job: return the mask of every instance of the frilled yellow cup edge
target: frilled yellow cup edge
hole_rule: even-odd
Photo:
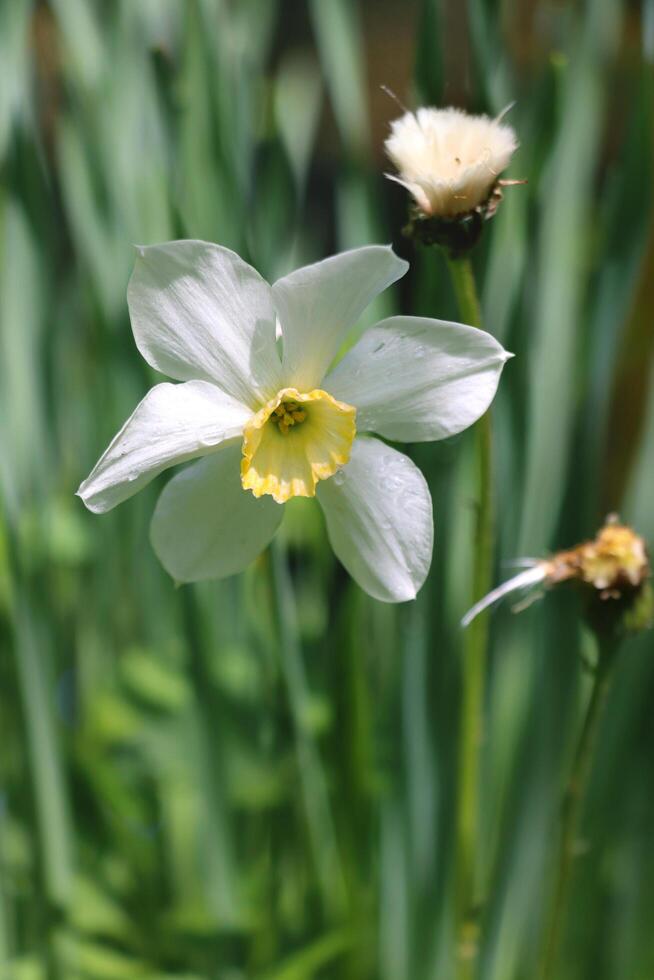
[[[308,392],[301,392],[294,388],[289,387],[282,389],[259,410],[244,427],[243,434],[241,469],[241,482],[244,490],[250,490],[256,498],[269,494],[278,503],[284,503],[296,496],[315,497],[317,483],[332,476],[341,468],[349,462],[351,449],[356,433],[356,408],[338,400],[322,389],[314,389]],[[324,432],[328,450],[329,462],[306,459],[305,476],[283,480],[279,472],[263,475],[258,472],[255,458],[264,436],[265,428],[278,406],[288,400],[302,405],[317,402],[333,407],[335,417],[339,419],[339,439],[335,440],[332,433]],[[301,444],[294,449],[309,449],[308,441],[299,430],[282,437],[289,440],[298,439]],[[283,462],[283,443],[280,439],[280,469]],[[308,432],[313,432],[310,426]]]

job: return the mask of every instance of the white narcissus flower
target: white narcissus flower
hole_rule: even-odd
[[[409,112],[391,123],[391,136],[384,142],[387,154],[399,171],[399,176],[386,175],[408,189],[420,209],[428,216],[450,219],[469,212],[486,202],[499,176],[507,167],[518,144],[514,130],[499,120],[483,116],[473,116],[454,108],[420,108],[415,113]]]
[[[244,569],[269,543],[281,522],[284,502],[295,496],[316,496],[324,512],[329,538],[338,558],[363,589],[383,602],[413,599],[429,571],[433,539],[432,503],[424,477],[410,459],[373,436],[410,441],[443,439],[468,427],[490,406],[507,354],[491,335],[467,326],[424,318],[395,316],[373,325],[335,367],[330,367],[346,335],[373,298],[405,273],[408,267],[389,247],[369,246],[340,254],[296,271],[271,285],[229,249],[199,241],[180,241],[140,249],[127,292],[135,344],[150,366],[182,383],[155,385],[143,399],[77,492],[91,511],[103,513],[134,494],[168,466],[198,460],[170,480],[158,500],[151,526],[151,540],[158,557],[175,580],[185,582],[228,576]],[[276,343],[276,323],[281,326],[281,340]]]

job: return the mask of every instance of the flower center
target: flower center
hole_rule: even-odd
[[[314,496],[317,482],[330,477],[348,462],[356,430],[355,420],[356,410],[351,406],[338,401],[320,388],[304,393],[290,387],[278,392],[245,426],[242,450],[241,481],[244,489],[251,490],[256,497],[269,493],[280,504],[295,496]]]
[[[307,414],[306,410],[301,408],[297,401],[292,400],[288,400],[279,404],[274,410],[270,419],[271,422],[276,422],[282,435],[287,435],[289,431],[292,427],[300,424],[305,421]]]

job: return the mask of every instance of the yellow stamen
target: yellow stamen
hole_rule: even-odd
[[[326,392],[318,389],[303,393],[291,388],[282,390],[257,413],[245,427],[242,451],[241,476],[243,489],[251,490],[256,497],[269,493],[277,502],[282,503],[294,496],[314,496],[317,482],[330,477],[348,462],[356,430],[355,420],[356,410],[351,406],[336,400]]]

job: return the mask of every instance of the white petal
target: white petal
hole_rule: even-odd
[[[398,258],[388,246],[368,246],[339,254],[312,265],[302,268],[279,280],[273,286],[274,302],[282,325],[284,352],[283,360],[285,385],[307,391],[319,386],[345,335],[374,297],[403,275],[408,270],[408,263]]]
[[[226,577],[241,571],[256,558],[271,540],[282,519],[284,509],[269,497],[257,499],[249,492],[242,489],[240,478],[241,445],[231,445],[192,465],[171,479],[160,495],[151,524],[151,541],[156,554],[170,575],[179,583]]]
[[[461,621],[461,626],[465,628],[482,612],[499,601],[505,596],[515,591],[533,587],[534,585],[543,583],[547,578],[547,562],[539,561],[536,565],[525,570],[499,586],[492,590],[468,610]]]
[[[357,431],[376,431],[386,438],[404,441],[428,441],[441,439],[460,432],[479,418],[486,410],[494,397],[504,363],[510,356],[490,334],[470,326],[419,317],[391,317],[370,328],[323,382],[325,389],[336,398],[357,407]]]
[[[249,410],[213,385],[203,381],[195,381],[177,385],[164,382],[151,389],[113,440],[88,477],[80,486],[78,493],[89,510],[98,513],[107,511],[136,493],[165,468],[204,454],[222,442],[240,435],[244,425],[251,414]]]
[[[386,173],[385,176],[390,180],[402,186],[411,193],[419,207],[428,215],[431,213],[431,204],[428,196],[423,187],[416,181],[405,180],[393,174]]]
[[[280,387],[280,363],[275,344],[275,320],[270,287],[253,268],[228,249],[213,244],[190,240],[139,248],[135,268],[128,287],[128,302],[134,335],[139,351],[152,367],[177,380],[203,379],[214,382],[226,392],[252,408],[271,397]]]
[[[372,438],[358,438],[354,442],[350,462],[332,478],[318,483],[317,497],[324,511],[329,538],[336,555],[351,575],[368,594],[382,601],[397,602],[413,599],[424,582],[431,562],[433,543],[433,521],[431,497],[424,476],[408,457]]]

